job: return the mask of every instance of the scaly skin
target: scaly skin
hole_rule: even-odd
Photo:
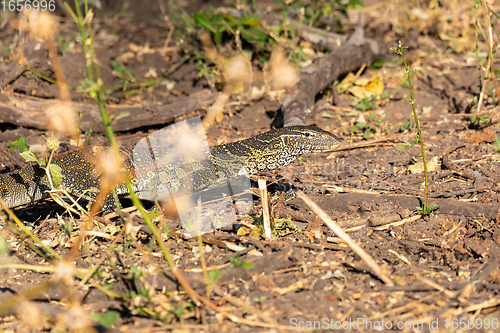
[[[162,178],[166,184],[166,188],[174,194],[202,190],[219,181],[243,174],[257,174],[264,171],[272,170],[286,166],[303,154],[331,151],[339,146],[341,140],[329,132],[310,126],[292,126],[284,128],[272,130],[244,140],[210,147],[211,157],[203,161],[174,165],[154,166],[155,175],[162,174],[176,174],[182,176]],[[99,191],[99,175],[95,167],[96,162],[99,158],[97,150],[90,149],[86,151],[78,151],[53,159],[52,163],[61,167],[63,176],[60,188],[76,196],[80,196],[88,200],[93,201]],[[11,208],[31,203],[49,197],[50,186],[45,170],[35,164],[20,170],[0,175],[0,198],[4,200],[7,206]],[[151,200],[151,196],[147,189],[149,183],[147,179],[135,180],[135,170],[133,161],[134,151],[125,147],[121,151],[125,158],[125,171],[140,199]],[[124,185],[120,184],[116,188],[117,193],[122,196],[128,194]],[[192,181],[192,186],[186,187],[183,178],[188,177]]]

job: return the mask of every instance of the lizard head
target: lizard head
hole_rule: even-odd
[[[276,129],[263,133],[253,137],[230,144],[215,146],[211,148],[213,154],[220,156],[230,156],[234,155],[242,157],[250,174],[254,174],[268,170],[273,170],[288,165],[301,155],[309,153],[326,152],[336,149],[340,144],[340,139],[333,134],[313,126],[290,126],[284,128]]]
[[[337,148],[340,144],[341,140],[335,135],[331,133],[314,126],[290,126],[280,129],[280,137],[283,142],[283,146],[296,148],[300,150],[301,154],[323,152],[331,151]]]

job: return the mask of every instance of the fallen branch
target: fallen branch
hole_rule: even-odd
[[[217,93],[199,93],[191,96],[178,98],[170,103],[163,105],[156,104],[140,105],[136,106],[132,105],[111,105],[107,106],[111,116],[128,115],[117,119],[113,123],[113,131],[118,132],[128,131],[143,127],[159,125],[173,121],[177,117],[184,115],[207,106],[215,101],[218,95]],[[48,123],[46,109],[61,102],[56,100],[49,100],[31,97],[24,95],[0,91],[0,123],[8,123],[18,126],[35,128],[41,130],[48,130]],[[74,110],[86,111],[81,116],[80,123],[82,131],[90,130],[95,123],[94,131],[101,132],[104,130],[100,121],[100,111],[96,105],[88,103],[71,103]]]
[[[301,70],[301,75],[300,80],[295,89],[285,97],[282,108],[284,120],[284,126],[300,125],[304,125],[308,116],[313,112],[308,108],[314,103],[315,97],[319,92],[329,86],[341,75],[355,70],[365,65],[371,64],[375,59],[378,52],[378,44],[372,40],[363,38],[363,19],[361,19],[353,35],[340,49],[333,51],[327,56],[319,59],[316,63]]]

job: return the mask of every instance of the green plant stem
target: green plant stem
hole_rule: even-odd
[[[58,81],[45,75],[42,73],[27,65],[24,67],[35,75],[50,83],[54,84],[58,84]],[[70,87],[67,88],[71,89]]]
[[[87,75],[90,80],[93,80],[93,75],[91,67],[90,59],[88,58],[89,52],[88,53],[87,36],[85,30],[84,20],[80,9],[80,5],[79,0],[74,0],[76,12],[76,17],[71,8],[66,2],[64,3],[66,7],[75,21],[79,25],[82,42],[83,46],[84,54],[86,58],[85,60],[87,71]]]
[[[425,153],[423,140],[420,126],[416,111],[414,97],[411,80],[411,76],[410,74],[411,70],[407,64],[404,54],[403,49],[401,42],[399,42],[399,48],[405,68],[406,74],[408,80],[410,91],[410,101],[412,108],[415,123],[417,128],[421,148],[424,170],[424,175],[425,179],[424,184],[424,195],[423,216],[427,211],[428,189],[428,172]]]
[[[162,240],[160,234],[152,222],[143,206],[135,194],[130,181],[127,180],[125,184],[130,194],[132,202],[137,208],[141,214],[146,224],[153,233],[155,239],[163,253],[165,259],[170,267],[174,268],[175,265],[170,255],[168,250]],[[116,154],[120,154],[116,138],[112,129],[112,122],[104,104],[101,90],[102,86],[100,83],[97,88],[89,93],[99,107],[102,121],[106,136],[111,147]],[[86,35],[84,21],[79,6],[79,1],[75,0],[75,4],[77,9],[78,22],[82,36],[84,38],[84,50],[86,59],[93,59],[88,55],[89,50],[86,44]],[[87,62],[87,71],[89,75],[89,79],[97,78],[99,80],[99,73],[91,63]],[[88,2],[85,0],[85,6],[86,14],[88,11]],[[89,35],[89,40],[92,46],[92,39]]]
[[[136,206],[144,220],[146,224],[150,229],[163,254],[165,259],[171,268],[175,268],[175,264],[171,257],[169,252],[161,238],[161,236],[158,230],[154,225],[151,220],[146,211],[137,197],[131,185],[130,181],[127,181],[125,184],[130,194],[132,203]]]
[[[156,242],[160,248],[165,259],[170,267],[171,271],[196,305],[200,301],[221,313],[225,316],[232,319],[237,318],[222,310],[218,309],[210,302],[202,297],[191,288],[188,281],[186,280],[176,266],[165,244],[161,238],[161,234],[155,226],[136,195],[129,180],[124,183],[129,192],[132,202],[138,209],[146,224],[152,232]],[[98,71],[92,72],[92,63],[87,62],[87,68],[89,75],[89,79],[95,78],[98,83],[90,92],[90,96],[95,100],[99,107],[106,136],[113,151],[118,155],[120,155],[116,139],[112,127],[112,123],[103,101],[102,84],[98,75]],[[82,37],[85,37],[85,31],[84,22],[79,7],[79,0],[74,0],[77,7],[78,19],[78,23],[81,29]],[[93,59],[88,55],[89,50],[86,46],[86,42],[84,42],[84,50],[86,59],[92,61]],[[87,0],[85,0],[86,15],[88,13]],[[92,40],[89,36],[90,43],[92,44]],[[102,290],[105,288],[98,288]]]

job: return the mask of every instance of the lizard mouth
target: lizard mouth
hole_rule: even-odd
[[[325,145],[316,147],[313,152],[330,152],[336,150],[341,144],[339,141],[338,143],[331,145]]]

